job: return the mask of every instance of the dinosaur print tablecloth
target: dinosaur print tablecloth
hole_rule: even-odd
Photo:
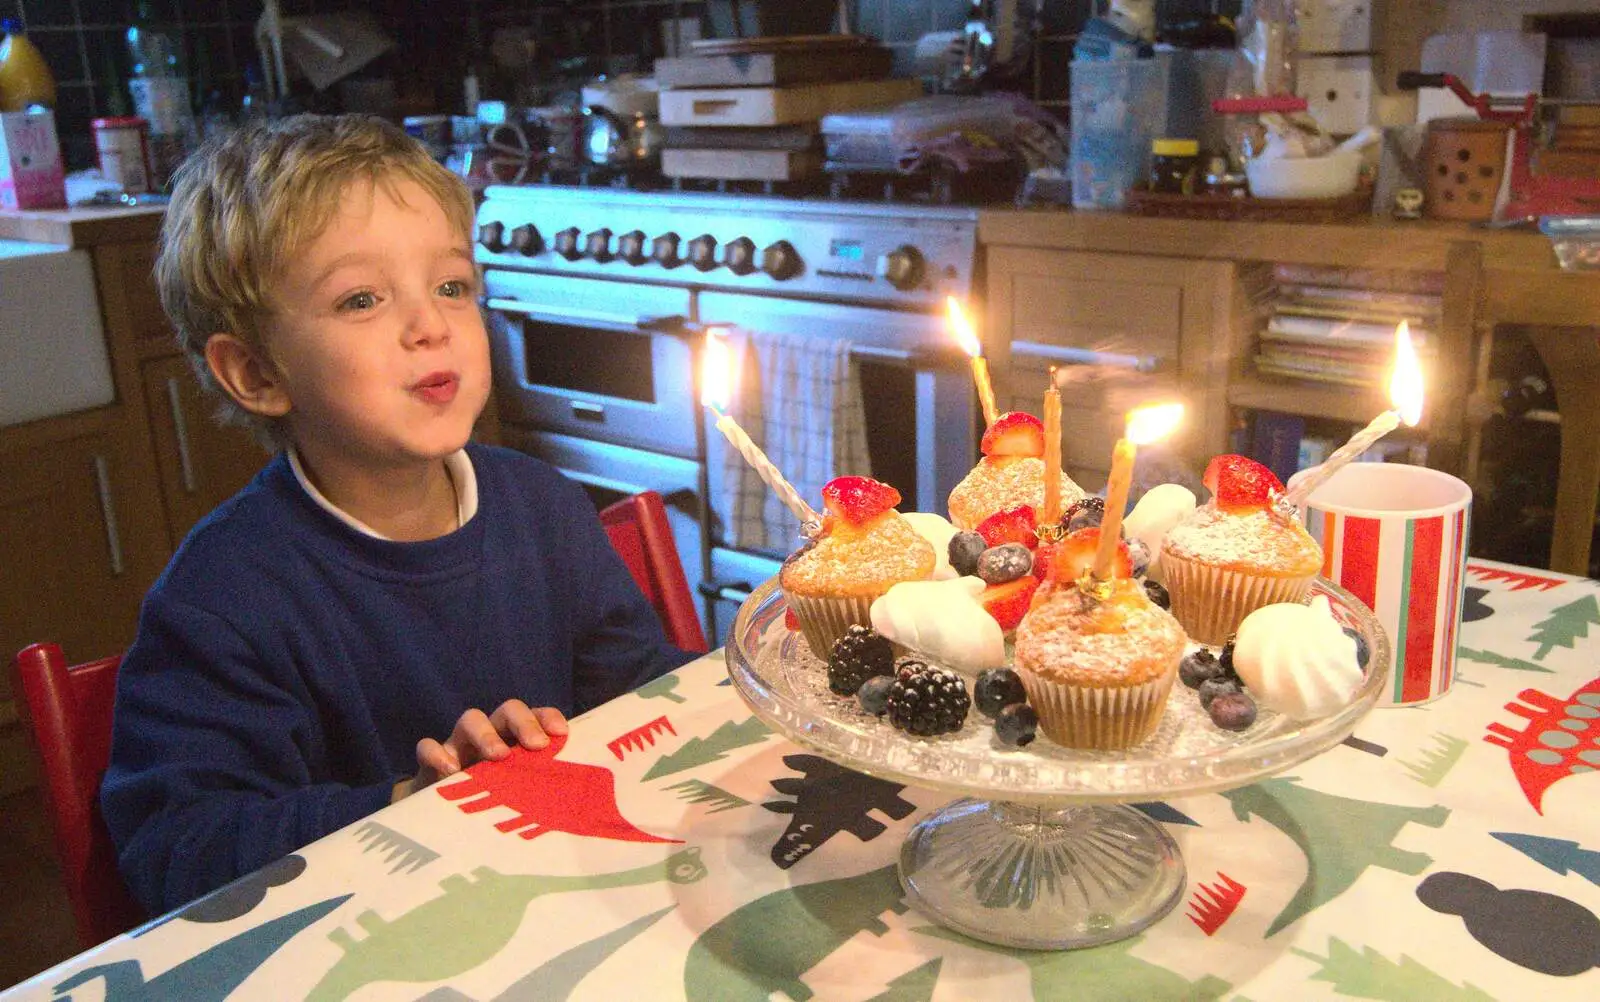
[[[389,999],[464,1002],[468,1000],[968,1000],[972,999],[1501,1000],[1600,999],[1600,730],[1600,582],[1474,561],[1468,579],[1457,682],[1448,696],[1423,708],[1374,710],[1349,742],[1266,782],[1228,792],[1142,806],[1180,842],[1190,877],[1185,903],[1139,937],[1089,951],[1028,953],[979,944],[934,925],[904,904],[894,869],[901,839],[919,815],[945,798],[847,771],[770,733],[737,698],[718,653],[589,714],[554,749],[476,768],[334,835],[207,898],[17,986],[3,1000]]]

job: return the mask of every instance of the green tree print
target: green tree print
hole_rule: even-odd
[[[1535,631],[1526,639],[1541,645],[1533,656],[1534,660],[1542,660],[1555,647],[1573,648],[1576,640],[1586,637],[1589,624],[1600,624],[1600,605],[1592,593],[1575,601],[1553,609],[1549,617],[1535,626]]]

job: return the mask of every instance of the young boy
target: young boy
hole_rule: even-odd
[[[120,668],[111,760],[100,799],[130,890],[152,914],[165,912],[481,759],[505,757],[511,743],[537,749],[567,729],[566,719],[689,660],[666,642],[658,620],[611,548],[583,491],[531,456],[467,442],[490,390],[489,354],[471,242],[473,200],[461,182],[395,127],[373,118],[303,116],[245,129],[202,149],[181,170],[167,213],[156,274],[163,302],[202,383],[222,396],[224,417],[247,422],[278,452],[251,484],[195,527],[145,600],[137,637]]]

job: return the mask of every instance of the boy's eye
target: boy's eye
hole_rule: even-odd
[[[465,280],[451,280],[442,284],[439,289],[440,293],[450,298],[462,298],[470,296],[473,291],[473,284]]]
[[[376,297],[371,291],[361,291],[353,294],[341,301],[336,308],[342,311],[356,311],[372,309],[377,303]]]

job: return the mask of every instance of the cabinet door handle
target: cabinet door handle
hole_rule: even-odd
[[[181,400],[179,383],[177,377],[169,377],[166,382],[168,399],[174,426],[177,449],[183,487],[189,494],[197,493],[197,484],[192,459],[185,415]]]
[[[1106,352],[1083,348],[1040,343],[1028,341],[1012,341],[1011,346],[1012,354],[1046,359],[1065,363],[1099,367],[1128,369],[1143,373],[1155,372],[1163,368],[1163,359],[1153,355],[1134,355]]]
[[[110,569],[113,576],[121,576],[124,570],[120,533],[113,501],[108,463],[104,456],[96,454],[94,458],[94,467],[103,519],[106,532]]]

